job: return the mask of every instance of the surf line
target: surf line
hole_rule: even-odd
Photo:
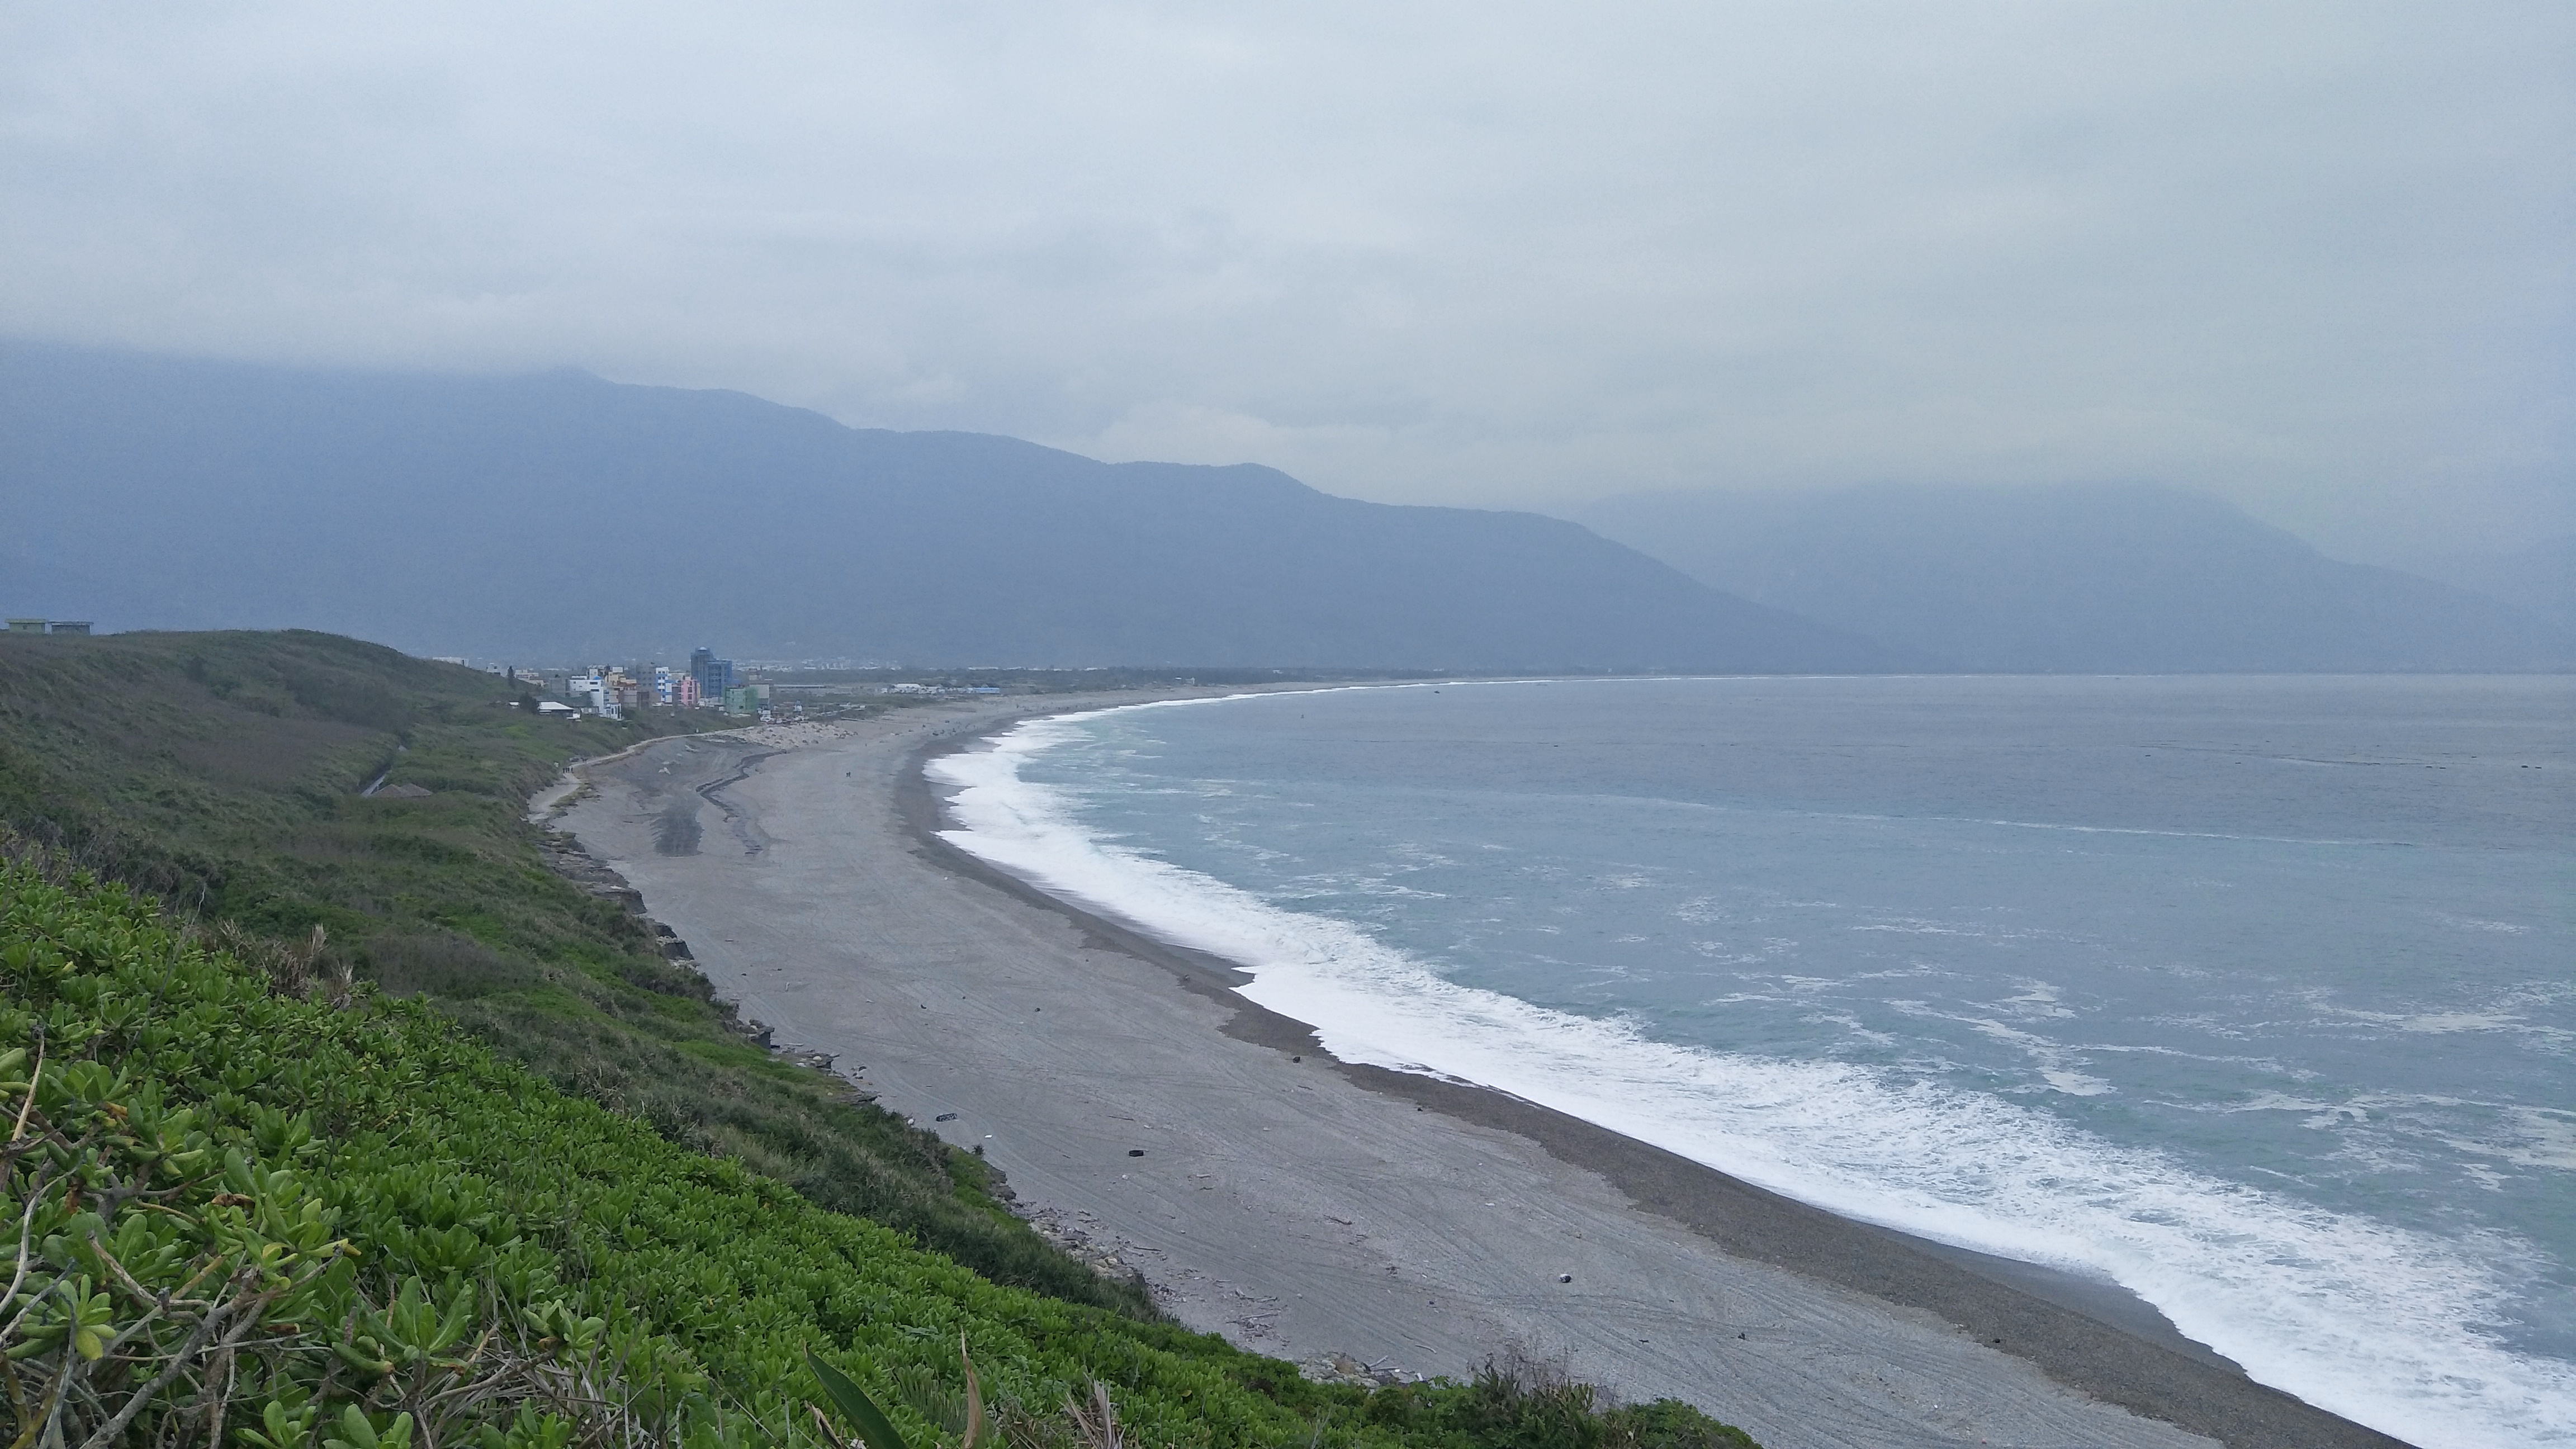
[[[2468,1408],[2441,1388],[2479,1380],[2526,1404],[2550,1402],[2560,1366],[2515,1355],[2463,1328],[2491,1318],[2500,1286],[2486,1266],[2423,1236],[2192,1172],[2154,1152],[2096,1140],[2064,1121],[1969,1092],[1922,1094],[1841,1065],[1741,1058],[1645,1039],[1622,1024],[1571,1016],[1447,981],[1338,921],[1283,910],[1226,883],[1093,840],[1051,789],[1023,777],[1023,763],[1074,738],[1080,723],[1130,709],[1221,701],[1195,698],[1068,712],[992,728],[984,750],[915,757],[925,811],[913,817],[920,836],[1085,922],[1110,922],[1175,954],[1215,961],[1254,1008],[1302,1026],[1345,1067],[1423,1078],[1511,1100],[1835,1216],[1855,1230],[1892,1232],[2117,1283],[2175,1314],[2191,1337],[2247,1360],[2255,1378],[2407,1433]],[[1963,1147],[2055,1144],[2014,1171],[2028,1152],[1900,1153],[1847,1129],[1891,1114]],[[2326,1363],[2304,1346],[2341,1339],[2373,1321],[2386,1325],[2354,1363]],[[2375,1287],[2368,1267],[2397,1260],[2427,1269]],[[2104,1191],[2068,1193],[2059,1181],[2070,1167]],[[2210,1255],[2251,1230],[2258,1252]],[[2328,1269],[2282,1280],[2286,1260]],[[942,812],[929,784],[952,787]],[[1952,1312],[1945,1294],[1917,1305]]]

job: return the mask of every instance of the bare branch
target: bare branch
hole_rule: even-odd
[[[21,1107],[10,1141],[15,1144],[24,1134],[28,1118],[33,1109],[43,1068],[46,1043],[39,1028],[37,1043],[37,1051],[30,1079],[26,1102]]]
[[[208,1312],[168,1366],[147,1385],[133,1394],[118,1414],[84,1440],[81,1449],[106,1449],[167,1385],[181,1375],[215,1335],[228,1317],[242,1316],[242,1326],[224,1342],[234,1344],[258,1323],[255,1308],[276,1296],[273,1292],[237,1298]]]
[[[0,1295],[0,1306],[14,1300],[24,1284],[32,1260],[29,1255],[33,1216],[53,1178],[53,1164],[47,1163],[39,1167],[29,1191],[27,1203],[22,1215],[15,1271],[6,1295]],[[0,1341],[12,1337],[25,1313],[23,1309],[4,1326],[0,1326]]]
[[[852,1449],[851,1445],[842,1440],[831,1427],[819,1407],[809,1403],[808,1408],[825,1443],[831,1449]]]

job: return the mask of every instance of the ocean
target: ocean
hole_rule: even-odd
[[[931,768],[954,792],[952,841],[1066,899],[1247,967],[1258,1003],[1311,1024],[1341,1058],[1478,1082],[1557,1108],[1819,1206],[1953,1244],[2120,1282],[2261,1381],[2424,1446],[2576,1444],[2576,679],[2408,677],[1746,678],[1445,683],[1236,696],[1039,719]]]

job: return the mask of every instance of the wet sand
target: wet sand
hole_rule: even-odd
[[[664,741],[584,772],[596,791],[573,800],[560,822],[641,892],[650,913],[679,932],[719,991],[789,1042],[827,1052],[888,1105],[989,1156],[1047,1224],[1140,1271],[1181,1321],[1288,1359],[1460,1375],[1506,1344],[1567,1359],[1574,1372],[1632,1399],[1671,1395],[1697,1403],[1773,1446],[2396,1444],[2247,1380],[2118,1288],[1944,1249],[1807,1208],[1661,1151],[1495,1092],[1331,1061],[1305,1028],[1232,995],[1233,969],[1065,907],[936,839],[938,801],[918,773],[923,753],[964,745],[1031,707],[1018,702],[911,710],[849,727]]]

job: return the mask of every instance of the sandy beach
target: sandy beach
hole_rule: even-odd
[[[1231,969],[1066,908],[937,840],[939,802],[918,771],[924,753],[966,746],[1016,716],[1083,706],[1058,698],[909,709],[864,722],[666,740],[580,772],[592,789],[551,791],[539,805],[640,892],[649,912],[681,934],[717,990],[789,1043],[825,1052],[886,1105],[988,1154],[1041,1223],[1143,1274],[1166,1309],[1187,1324],[1291,1360],[1427,1375],[1468,1373],[1488,1354],[1514,1344],[1632,1399],[1669,1395],[1693,1401],[1773,1446],[2382,1445],[2398,1443],[2251,1382],[2118,1289],[1945,1250],[1816,1211],[1583,1123],[1486,1090],[1333,1062],[1302,1027],[1233,996]]]

